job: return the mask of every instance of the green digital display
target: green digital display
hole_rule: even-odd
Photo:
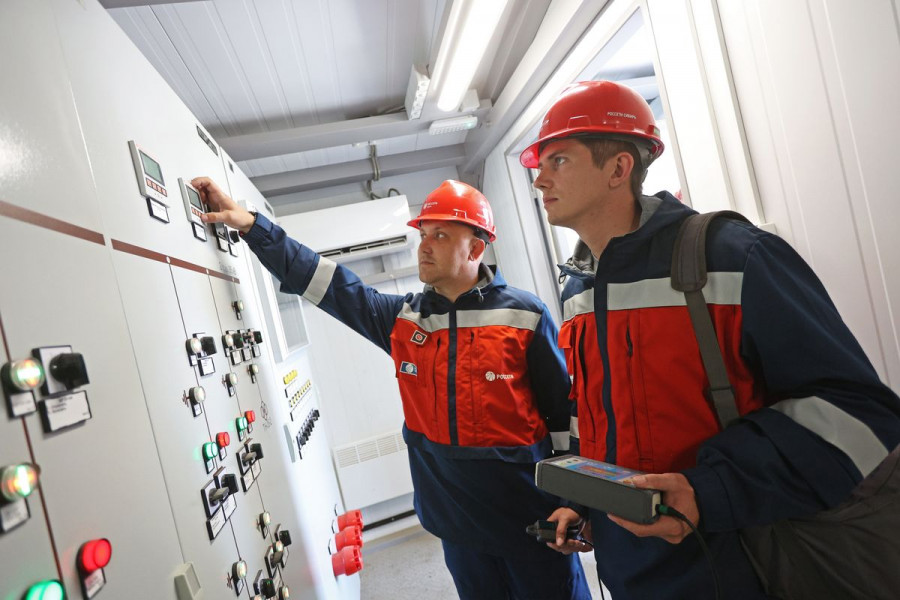
[[[192,205],[196,208],[202,212],[204,211],[202,204],[201,199],[199,195],[195,190],[190,187],[185,187],[191,205]]]
[[[141,151],[139,151],[145,173],[162,185],[165,185],[162,174],[160,165],[154,160]]]

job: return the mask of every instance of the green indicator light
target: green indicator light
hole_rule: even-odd
[[[21,391],[28,391],[36,388],[43,384],[45,377],[43,367],[39,361],[31,358],[15,361],[8,365],[8,372],[9,382],[17,389]]]
[[[37,485],[39,474],[39,468],[35,465],[24,463],[26,464],[13,465],[5,467],[0,472],[0,493],[6,500],[13,501],[27,497],[33,492]]]
[[[248,427],[248,422],[246,418],[247,417],[241,417],[237,419],[236,420],[236,426],[239,431],[243,431],[247,429]]]
[[[214,459],[218,452],[216,444],[211,442],[209,443],[203,443],[203,455],[206,460]]]
[[[64,591],[62,585],[57,580],[50,580],[37,583],[28,590],[25,600],[63,600],[64,596]]]

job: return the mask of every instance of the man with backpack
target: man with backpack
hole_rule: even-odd
[[[649,106],[635,91],[614,82],[592,81],[570,85],[547,112],[537,140],[520,155],[523,166],[540,170],[533,186],[541,191],[549,223],[574,229],[581,239],[562,271],[568,278],[562,295],[564,319],[560,332],[577,409],[572,426],[575,450],[583,456],[645,472],[634,484],[662,491],[662,504],[675,509],[700,530],[697,536],[686,523],[667,515],[648,526],[577,506],[557,509],[549,518],[558,522],[557,551],[585,551],[582,542],[564,540],[567,527],[587,517],[595,546],[599,577],[618,600],[650,598],[692,598],[764,599],[777,587],[763,584],[742,544],[740,530],[815,515],[844,502],[862,479],[870,474],[900,442],[900,399],[883,384],[812,270],[786,242],[737,219],[717,219],[708,224],[707,241],[692,252],[706,252],[706,276],[698,311],[673,284],[673,249],[683,221],[695,212],[664,191],[648,197],[640,193],[645,170],[664,149]],[[707,362],[711,345],[724,365],[718,377]],[[712,326],[704,336],[695,321],[707,312]],[[711,552],[713,571],[700,549],[704,539]]]

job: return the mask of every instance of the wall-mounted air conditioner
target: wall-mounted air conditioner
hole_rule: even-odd
[[[342,262],[407,250],[411,245],[416,231],[406,224],[411,219],[406,195],[399,195],[348,205],[294,214],[279,218],[279,223],[289,236],[336,262]]]

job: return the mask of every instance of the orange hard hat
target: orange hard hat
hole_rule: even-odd
[[[580,134],[608,135],[614,138],[639,138],[633,141],[643,141],[649,152],[649,161],[655,160],[663,151],[664,147],[649,104],[634,90],[624,85],[609,81],[585,81],[569,85],[556,100],[547,113],[542,123],[537,141],[526,148],[520,156],[520,163],[527,168],[537,168],[541,146],[548,141]]]
[[[417,217],[408,222],[409,226],[419,229],[422,220],[454,221],[474,227],[485,232],[489,238],[488,242],[492,242],[496,239],[494,222],[491,207],[482,193],[473,187],[461,182],[453,180],[446,180],[437,188],[428,195]]]

